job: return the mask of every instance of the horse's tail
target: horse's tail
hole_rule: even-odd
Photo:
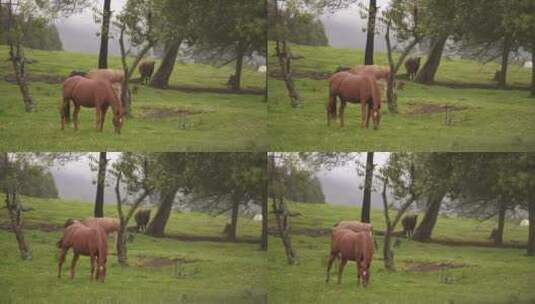
[[[336,119],[337,114],[337,108],[336,101],[337,98],[335,94],[330,93],[326,109],[327,111],[327,116],[328,124],[330,124],[330,120],[332,119]]]

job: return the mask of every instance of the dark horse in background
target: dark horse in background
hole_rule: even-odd
[[[340,98],[341,102],[339,113],[341,126],[344,127],[344,110],[347,102],[354,103],[360,103],[361,107],[362,118],[361,127],[368,128],[370,117],[372,117],[374,129],[379,127],[381,115],[380,114],[381,101],[380,92],[375,75],[372,73],[363,72],[359,74],[354,74],[350,72],[342,71],[335,74],[329,78],[329,98],[327,106],[327,121],[330,126],[330,119],[336,119],[337,115],[337,105],[336,107],[337,98]]]
[[[75,130],[78,130],[78,115],[81,107],[95,108],[96,112],[96,130],[102,132],[106,113],[110,105],[113,111],[113,123],[116,133],[120,133],[121,128],[123,124],[123,117],[124,113],[121,101],[113,90],[111,82],[101,79],[90,79],[80,76],[75,76],[67,78],[63,83],[63,96],[61,104],[61,129],[63,130],[66,123],[70,123],[70,103],[74,103],[73,120]]]

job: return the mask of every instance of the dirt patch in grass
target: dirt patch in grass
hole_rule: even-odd
[[[197,241],[220,242],[243,243],[255,244],[259,244],[260,240],[257,238],[246,237],[236,238],[234,241],[224,236],[210,236],[196,235],[192,235],[181,233],[177,233],[175,234],[167,234],[163,237],[170,239],[182,241]]]
[[[292,76],[295,78],[308,78],[316,80],[326,80],[334,74],[333,72],[317,71],[292,71]],[[270,71],[269,75],[272,79],[273,78],[281,80],[283,79],[280,70],[276,69],[271,71]]]
[[[181,263],[185,264],[198,262],[200,260],[196,259],[176,258],[156,257],[142,256],[138,256],[138,265],[141,267],[162,267],[167,266],[174,265],[177,263]]]
[[[168,87],[168,89],[173,90],[189,93],[207,93],[230,94],[234,94],[257,95],[265,95],[266,91],[264,90],[266,89],[249,87],[245,88],[241,88],[240,90],[234,90],[230,88],[220,87],[222,88],[212,87],[204,87],[184,85],[173,85]]]
[[[194,115],[203,113],[203,111],[195,111],[186,109],[176,108],[160,108],[146,107],[142,107],[141,110],[143,111],[142,118],[149,119],[163,119],[173,117],[182,117]]]
[[[428,262],[408,261],[404,261],[404,267],[405,271],[410,272],[426,272],[437,271],[446,269],[450,269],[461,268],[469,265],[461,263],[439,262]]]
[[[45,232],[49,232],[58,231],[63,229],[63,225],[56,224],[52,223],[36,222],[25,222],[23,225],[23,229],[34,230],[39,230]],[[11,226],[9,222],[1,222],[0,225],[0,229],[11,231]]]
[[[28,74],[27,77],[28,77],[28,81],[33,82],[43,82],[49,84],[61,84],[67,77],[65,76],[53,74]],[[10,83],[15,84],[17,83],[16,80],[15,76],[13,74],[9,74],[4,77],[4,80]]]
[[[467,109],[469,107],[463,106],[444,104],[419,103],[408,103],[409,109],[407,113],[411,115],[429,114],[454,111],[459,111]]]

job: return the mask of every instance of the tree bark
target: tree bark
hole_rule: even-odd
[[[267,251],[268,247],[268,187],[267,183],[268,182],[264,183],[264,188],[262,200],[262,225],[261,240],[260,249],[264,251]]]
[[[374,46],[375,24],[377,7],[376,4],[376,0],[370,0],[369,3],[368,15],[367,36],[366,44],[365,49],[365,60],[364,65],[374,65],[373,55],[374,51]]]
[[[448,35],[446,35],[435,38],[433,44],[426,61],[423,67],[419,71],[415,81],[419,83],[426,84],[431,84],[434,82],[434,78],[439,67],[441,61],[442,55],[446,42],[448,38]]]
[[[99,152],[98,174],[97,177],[97,186],[95,202],[94,209],[94,217],[104,217],[103,210],[104,196],[105,182],[107,162],[108,162],[107,157],[107,152]]]
[[[509,34],[507,34],[504,38],[504,42],[502,54],[502,60],[501,65],[500,76],[498,80],[498,87],[503,89],[506,88],[506,81],[508,66],[509,55],[511,50],[511,38]]]
[[[35,102],[31,96],[29,90],[27,83],[27,78],[25,66],[25,57],[22,45],[20,39],[12,39],[13,34],[8,32],[17,30],[13,14],[12,2],[7,3],[8,11],[7,29],[8,33],[8,43],[10,48],[9,52],[15,75],[15,78],[19,87],[23,100],[25,107],[25,112],[32,112],[35,106]]]
[[[284,246],[288,264],[292,265],[297,263],[297,257],[295,252],[292,246],[291,239],[289,233],[289,212],[286,204],[282,196],[277,198],[273,198],[273,208],[279,232],[279,235],[282,241]]]
[[[236,240],[237,230],[238,217],[239,213],[240,200],[239,196],[235,195],[233,197],[231,215],[231,225],[228,237],[231,241],[235,241]]]
[[[241,78],[243,65],[243,61],[244,53],[242,49],[241,43],[240,43],[237,48],[236,53],[237,54],[235,70],[235,80],[233,84],[232,85],[232,89],[235,91],[239,91],[241,87]]]
[[[373,161],[374,157],[374,152],[367,152],[366,170],[365,177],[365,181],[363,198],[361,214],[361,222],[368,223],[370,222],[371,194],[372,183],[374,167]]]
[[[498,204],[499,211],[498,214],[498,232],[494,239],[495,245],[499,245],[498,246],[502,245],[503,241],[503,236],[505,219],[506,211],[506,205],[503,201],[499,201]]]
[[[534,42],[533,40],[531,53],[532,57],[532,71],[531,88],[531,97],[535,97],[535,40]]]
[[[528,242],[527,251],[527,255],[530,256],[535,256],[535,197],[532,196],[530,202],[528,202],[529,224]]]
[[[413,240],[420,241],[429,241],[431,238],[432,232],[436,223],[442,201],[447,191],[440,189],[436,189],[433,193],[429,195],[428,200],[426,213],[425,213],[424,217],[417,228],[413,236]]]
[[[180,46],[182,42],[182,39],[174,39],[166,42],[163,60],[151,81],[151,86],[158,88],[167,88],[169,84],[169,80],[173,71],[177,57]]]
[[[104,0],[103,17],[101,32],[101,39],[98,65],[99,69],[104,69],[108,68],[108,48],[109,34],[109,30],[111,15],[111,0]]]
[[[161,189],[160,194],[160,205],[158,209],[156,214],[150,223],[147,230],[147,234],[160,237],[164,235],[165,227],[170,215],[176,194],[179,188],[178,186],[169,186]]]
[[[32,258],[29,248],[25,240],[24,235],[22,229],[22,209],[18,202],[17,194],[16,185],[11,185],[5,184],[4,190],[6,196],[5,201],[10,220],[10,224],[11,228],[15,235],[18,245],[20,255],[22,260],[31,260]],[[7,175],[12,169],[10,165],[9,156],[7,152],[3,152],[4,170],[3,174]],[[15,183],[18,181],[14,181]]]

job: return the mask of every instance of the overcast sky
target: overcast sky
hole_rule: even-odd
[[[325,13],[320,18],[324,24],[330,45],[335,47],[354,48],[364,48],[366,39],[366,33],[362,31],[366,25],[366,21],[361,18],[358,7],[355,5],[352,7],[332,13]],[[92,9],[87,9],[82,13],[59,19],[56,23],[63,44],[64,50],[89,53],[97,53],[99,49],[100,41],[97,35],[100,29],[98,24],[95,23]],[[111,0],[112,10],[116,13],[120,12],[126,0]],[[375,47],[377,51],[382,51],[385,49],[383,37],[380,35],[375,38]],[[119,54],[119,46],[116,39],[110,39],[110,53],[117,55]],[[377,2],[380,10],[387,5],[388,0],[378,0]],[[101,1],[94,0],[94,5],[99,11],[103,10]]]

